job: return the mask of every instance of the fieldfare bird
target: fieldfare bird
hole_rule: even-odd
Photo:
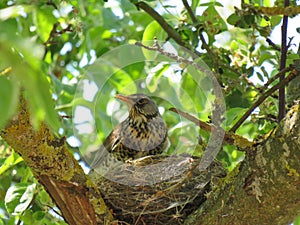
[[[157,106],[151,98],[143,94],[133,94],[128,96],[117,94],[116,98],[121,100],[127,104],[129,108],[129,115],[124,121],[117,125],[105,140],[101,146],[97,151],[95,158],[90,168],[98,168],[108,155],[112,159],[122,161],[133,160],[144,156],[160,154],[168,146],[167,129],[165,122],[160,114]]]

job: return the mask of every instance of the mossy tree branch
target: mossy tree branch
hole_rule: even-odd
[[[34,175],[37,179],[45,188],[61,211],[64,218],[70,225],[94,225],[98,223],[105,224],[105,221],[112,221],[112,217],[106,207],[97,189],[85,174],[83,170],[68,149],[63,138],[58,140],[45,124],[42,124],[36,131],[30,123],[30,116],[25,98],[20,98],[19,110],[17,114],[0,133],[1,137],[18,153],[22,156],[27,165],[30,167]]]
[[[269,225],[270,223],[282,225],[287,224],[291,224],[300,213],[299,203],[300,201],[300,190],[299,186],[300,178],[299,172],[300,164],[299,135],[300,131],[300,105],[295,105],[281,122],[270,138],[254,148],[252,152],[247,152],[245,160],[221,182],[215,184],[215,190],[208,194],[208,199],[204,204],[185,221],[185,225],[198,224],[206,225],[207,224],[213,225],[218,224],[227,225],[232,224],[241,225],[254,224]]]

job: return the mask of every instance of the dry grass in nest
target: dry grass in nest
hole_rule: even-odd
[[[210,182],[213,177],[220,177],[225,176],[224,168],[218,163],[213,162],[206,171],[200,172],[198,169],[199,159],[181,155],[168,157],[164,156],[150,156],[139,159],[129,163],[124,163],[116,166],[103,177],[94,171],[91,172],[90,176],[99,187],[106,203],[112,210],[115,217],[119,220],[119,224],[168,224],[173,225],[182,224],[184,218],[198,208],[206,199],[205,194],[211,190]]]

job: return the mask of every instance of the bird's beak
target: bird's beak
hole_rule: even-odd
[[[134,105],[135,101],[134,100],[136,99],[134,99],[129,96],[121,95],[122,94],[118,94],[114,97],[118,99],[119,99],[128,104],[129,107],[132,107]]]

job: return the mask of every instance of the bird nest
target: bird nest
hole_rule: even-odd
[[[116,166],[105,175],[105,177],[101,176],[94,171],[90,173],[92,180],[96,183],[100,190],[106,203],[112,210],[114,216],[119,222],[118,224],[177,224],[183,224],[183,219],[185,218],[200,206],[206,199],[206,194],[211,191],[211,181],[213,177],[223,177],[226,175],[223,168],[220,163],[214,162],[204,171],[199,171],[199,159],[193,157],[180,155],[168,157],[164,156],[150,156],[135,160],[129,163],[123,163]]]

